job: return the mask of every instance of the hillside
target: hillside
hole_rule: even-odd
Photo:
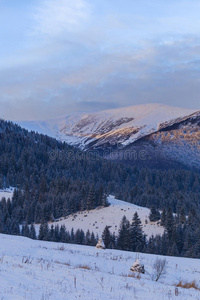
[[[146,272],[137,278],[137,272],[134,279],[134,273],[129,270],[136,258],[136,253],[113,250],[101,250],[94,247],[74,245],[66,245],[49,242],[35,241],[25,238],[0,234],[1,252],[0,260],[1,266],[0,297],[6,300],[20,299],[34,300],[39,299],[44,300],[60,300],[69,299],[95,300],[107,299],[119,300],[140,299],[138,300],[180,299],[184,300],[200,298],[200,291],[194,288],[186,289],[178,287],[178,297],[175,296],[175,287],[181,280],[182,283],[196,281],[197,287],[199,283],[199,277],[200,261],[196,259],[165,257],[167,262],[166,271],[156,283],[154,276],[155,272],[153,266],[157,257],[164,260],[164,257],[140,253],[139,258],[144,265]]]
[[[117,236],[122,218],[123,218],[124,214],[131,223],[133,216],[135,212],[137,212],[142,222],[143,229],[145,234],[149,237],[157,234],[162,235],[165,229],[156,222],[150,222],[149,219],[150,209],[115,199],[112,195],[108,197],[108,203],[111,205],[107,207],[99,207],[94,210],[77,212],[76,214],[72,214],[66,217],[60,219],[60,221],[50,222],[49,225],[65,225],[70,232],[73,227],[74,231],[81,228],[85,233],[88,230],[92,231],[100,237],[106,225],[109,226],[109,229],[112,234],[115,233],[116,237]],[[146,225],[145,220],[149,221]],[[39,225],[35,227],[39,229]]]
[[[168,126],[142,138],[123,149],[115,150],[111,153],[106,154],[105,157],[112,160],[116,160],[120,158],[120,160],[128,164],[133,164],[137,166],[160,168],[173,168],[177,169],[184,168],[200,169],[200,113],[195,113],[194,115],[180,122],[177,122],[172,125]],[[144,159],[139,159],[139,152],[142,151]],[[135,156],[132,154],[136,154],[136,158],[132,160]]]

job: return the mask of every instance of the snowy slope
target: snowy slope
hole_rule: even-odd
[[[49,223],[49,225],[65,225],[69,232],[73,227],[74,230],[81,229],[86,233],[87,230],[93,231],[96,234],[101,235],[106,225],[110,226],[109,230],[117,235],[119,230],[119,226],[122,218],[124,214],[131,223],[134,214],[136,210],[142,222],[144,233],[148,236],[155,235],[157,234],[162,235],[164,231],[163,227],[157,224],[157,222],[150,222],[148,217],[150,212],[149,208],[142,207],[122,201],[114,199],[114,196],[109,196],[108,199],[110,206],[106,207],[103,207],[88,211],[84,211],[73,214],[66,217],[57,222]],[[36,225],[37,232],[39,232],[39,225]],[[144,224],[146,219],[148,220],[148,224]]]
[[[0,188],[0,200],[3,198],[7,199],[10,198],[11,199],[13,195],[14,188],[12,187],[4,189],[1,190]]]
[[[148,104],[144,105],[140,105],[122,108],[87,114],[73,114],[58,118],[45,121],[19,122],[17,123],[26,129],[39,132],[80,147],[83,149],[93,147],[100,147],[107,144],[114,145],[120,144],[122,147],[126,146],[143,137],[160,129],[173,124],[178,121],[184,120],[189,116],[195,113],[196,110],[173,107],[161,104]]]
[[[139,260],[144,264],[146,274],[141,274],[141,278],[128,277],[133,274],[129,271],[136,257],[135,253],[115,250],[99,250],[94,247],[75,245],[36,241],[21,237],[4,235],[0,234],[0,242],[1,246],[0,257],[0,270],[1,274],[0,287],[0,299],[5,300],[20,300],[24,299],[31,300],[73,300],[77,299],[84,300],[128,300],[132,299],[147,300],[166,300],[173,299],[190,300],[188,299],[196,300],[200,299],[200,291],[192,288],[188,289],[178,288],[178,296],[175,296],[175,286],[180,280],[192,282],[194,279],[199,286],[200,264],[200,259],[194,259],[171,257],[166,257],[167,263],[166,273],[156,282],[152,279],[153,269],[153,265],[157,257],[156,255],[140,254]],[[158,257],[162,259],[165,257]]]

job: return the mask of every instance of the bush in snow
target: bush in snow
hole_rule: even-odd
[[[105,249],[105,247],[104,243],[101,238],[100,238],[96,246],[97,249]]]
[[[153,280],[158,281],[160,277],[166,273],[166,266],[167,262],[166,259],[161,259],[157,258],[156,261],[155,261],[153,266],[154,272],[152,278],[153,276]]]
[[[143,273],[144,275],[145,272],[144,265],[140,263],[141,262],[137,259],[133,264],[131,268],[130,267],[130,271],[134,272]]]

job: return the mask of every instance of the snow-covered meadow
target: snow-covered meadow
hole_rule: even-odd
[[[200,291],[193,288],[190,289],[178,288],[178,296],[175,295],[176,286],[182,279],[182,282],[191,282],[195,280],[197,285],[200,285],[200,260],[194,259],[171,257],[166,257],[167,263],[166,273],[156,282],[151,278],[154,272],[153,265],[157,257],[156,255],[140,254],[140,260],[144,265],[146,273],[139,276],[129,271],[136,257],[136,253],[113,250],[101,250],[93,247],[31,240],[27,238],[0,234],[0,272],[1,276],[0,285],[0,299],[5,300],[18,300],[23,299],[46,300],[58,300],[67,299],[72,300],[79,299],[96,300],[109,299],[118,300],[143,299],[147,300],[168,299],[195,300],[200,299]]]
[[[88,230],[92,231],[96,234],[101,235],[106,225],[110,226],[109,229],[111,233],[118,234],[120,223],[124,214],[131,223],[134,214],[136,210],[142,222],[144,233],[148,236],[155,235],[157,234],[162,235],[165,229],[156,222],[150,222],[148,216],[149,218],[150,209],[142,207],[116,199],[114,196],[109,196],[108,199],[110,206],[106,207],[99,207],[93,210],[87,211],[82,211],[68,216],[64,218],[57,222],[49,223],[49,225],[65,225],[69,232],[73,227],[74,230],[81,229],[86,232]],[[39,225],[36,225],[37,233],[39,230]],[[145,219],[149,222],[146,224]]]

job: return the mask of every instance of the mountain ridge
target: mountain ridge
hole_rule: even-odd
[[[200,110],[186,109],[153,103],[109,110],[95,113],[83,114],[79,113],[71,114],[64,117],[57,118],[46,121],[18,122],[18,124],[27,129],[48,135],[57,139],[84,150],[97,151],[101,154],[103,154],[105,158],[115,160],[122,160],[128,163],[150,167],[162,167],[166,168],[169,165],[175,168],[181,166],[200,168],[200,158],[198,152],[200,145],[200,137],[198,133],[200,125]],[[142,149],[147,152],[149,158],[144,161],[140,160],[124,158],[124,154],[128,151],[139,151]],[[109,148],[109,154],[105,153]],[[166,139],[165,135],[169,136]]]
[[[108,110],[95,113],[84,114],[78,113],[70,114],[66,116],[45,121],[28,121],[16,122],[27,129],[39,132],[56,138],[60,140],[65,141],[72,145],[80,147],[81,149],[90,148],[90,143],[97,141],[97,147],[99,144],[99,140],[101,140],[100,144],[104,144],[104,140],[108,141],[112,137],[112,145],[114,140],[118,143],[122,144],[122,146],[126,146],[144,136],[157,131],[176,122],[181,121],[196,113],[196,110],[178,108],[160,104],[154,104],[139,105],[122,108]]]

